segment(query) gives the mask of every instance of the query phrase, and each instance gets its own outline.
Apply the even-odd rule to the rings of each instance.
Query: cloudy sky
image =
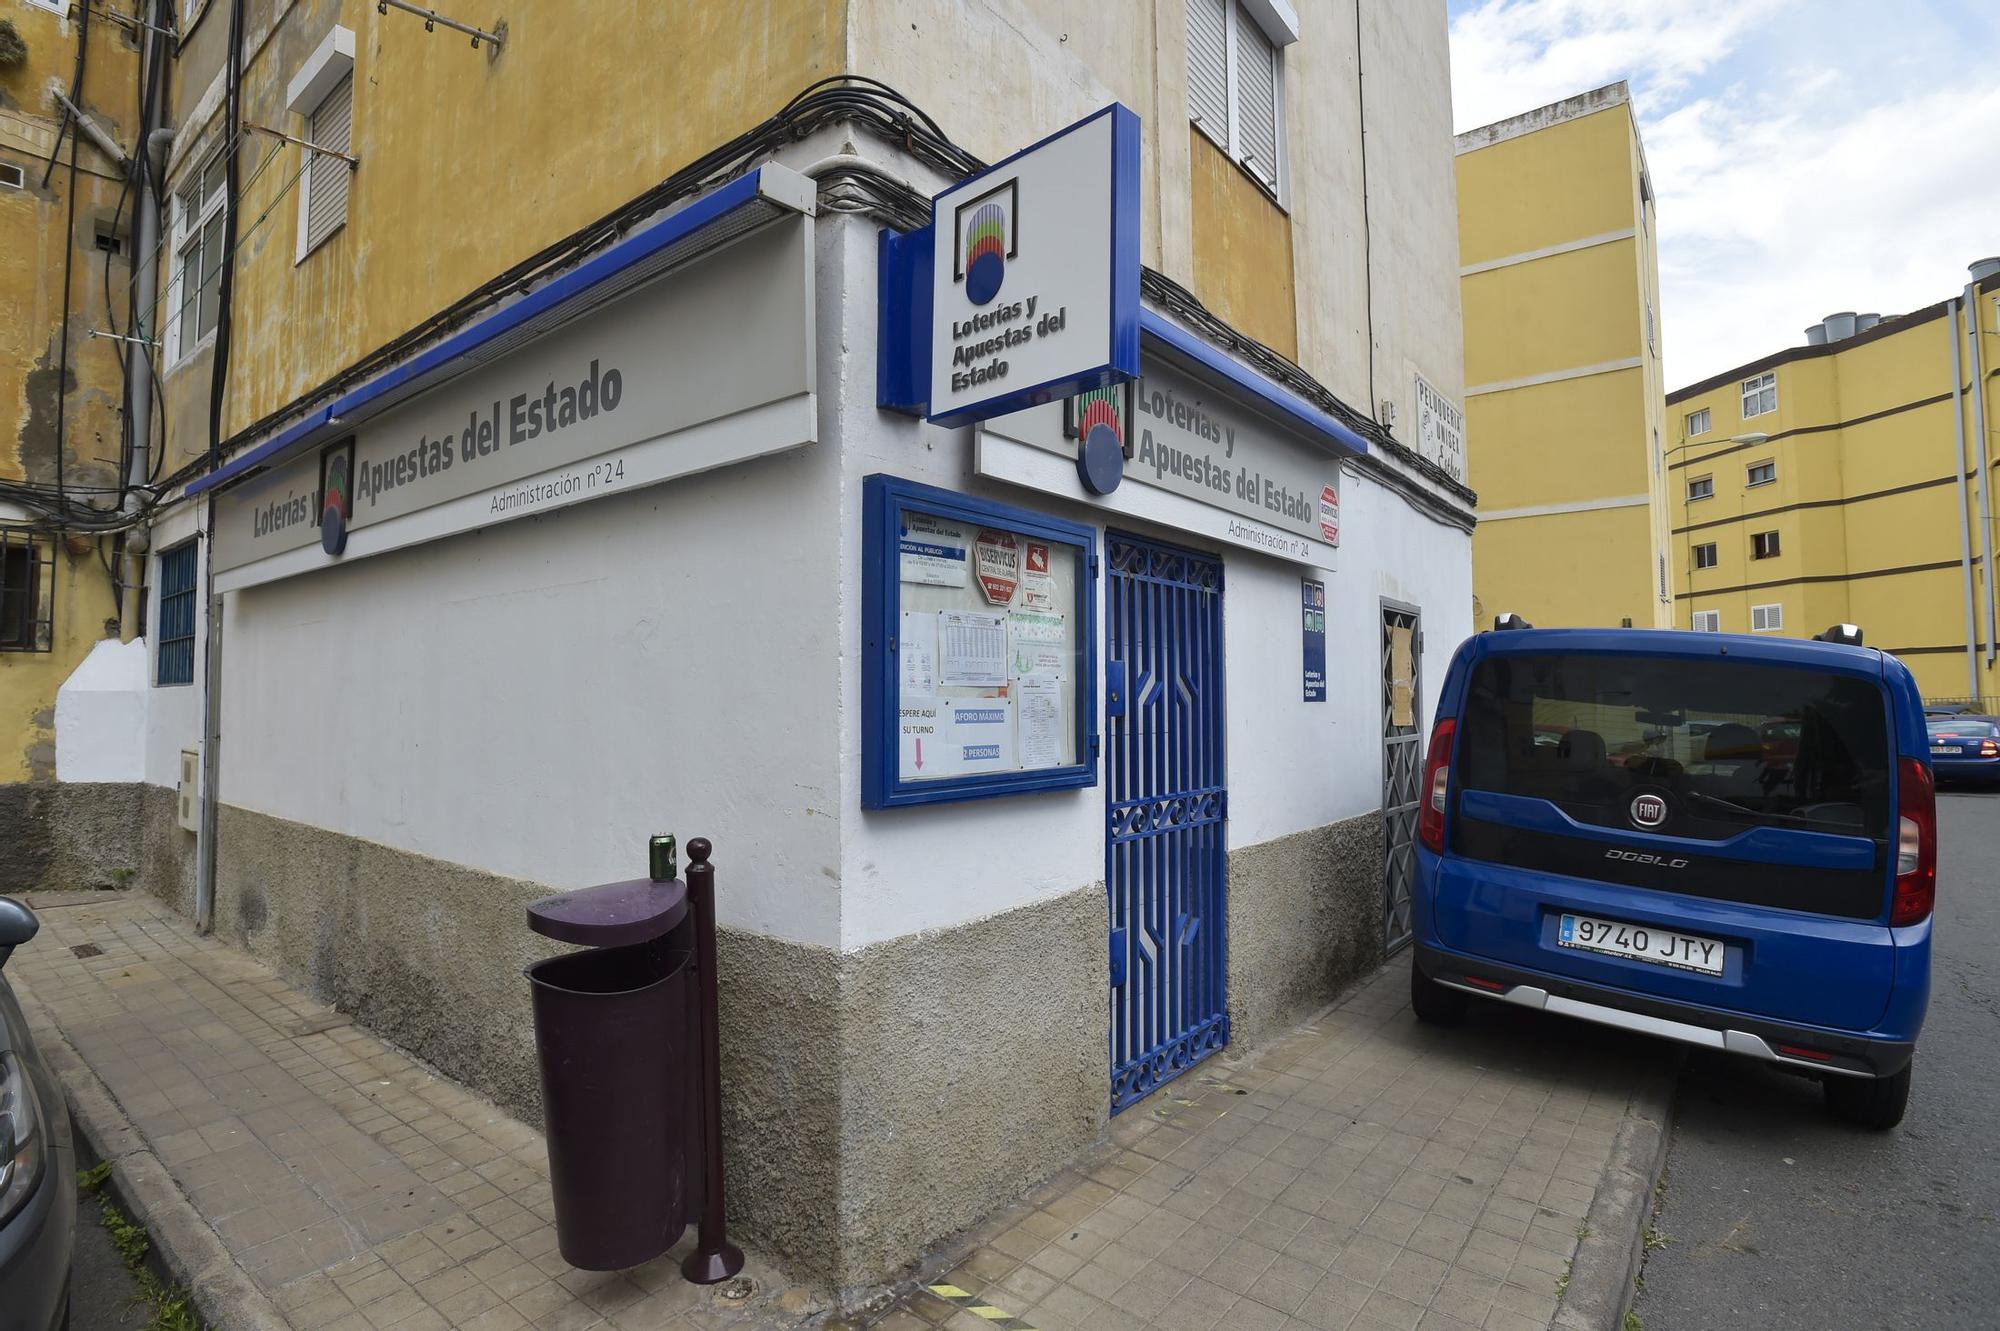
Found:
[[[1471,129],[1620,78],[1630,82],[1658,201],[1664,350],[1669,390],[1802,340],[1803,327],[1836,310],[1907,312],[1960,291],[1971,260],[2000,251],[2000,4],[1992,0],[1449,0],[1456,128]]]

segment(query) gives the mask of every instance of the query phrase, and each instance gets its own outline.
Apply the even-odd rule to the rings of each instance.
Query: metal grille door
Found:
[[[1383,747],[1384,891],[1385,950],[1391,954],[1409,942],[1412,934],[1411,899],[1415,878],[1415,842],[1423,757],[1419,668],[1421,637],[1419,614],[1414,608],[1384,602],[1382,614],[1381,647]]]
[[[1110,533],[1107,597],[1107,876],[1111,941],[1110,1050],[1113,1113],[1124,1108],[1227,1044],[1230,1024],[1225,1010],[1226,938],[1224,903],[1226,798],[1224,753],[1222,567],[1217,559]]]

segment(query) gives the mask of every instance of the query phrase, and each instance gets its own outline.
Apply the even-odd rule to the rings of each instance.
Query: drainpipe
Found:
[[[128,167],[138,191],[134,257],[138,265],[133,274],[130,327],[136,340],[126,358],[126,396],[131,443],[123,510],[134,515],[140,506],[138,489],[149,482],[152,439],[154,365],[147,339],[156,315],[159,232],[159,201],[155,187],[174,137],[172,129],[163,126],[168,53],[162,13],[153,7],[153,29],[149,35],[146,71],[147,100],[142,112],[139,147]],[[130,643],[137,637],[143,597],[143,568],[149,545],[149,529],[139,526],[127,534],[120,569],[120,642]]]
[[[1986,387],[1983,366],[1982,329],[1977,283],[1967,283],[1964,299],[1968,325],[1974,425],[1974,440],[1979,482],[1980,542],[1985,558],[1986,607],[1985,630],[1985,664],[1990,671],[1996,658],[1996,599],[2000,594],[1995,582],[1993,512],[1989,494],[1988,440],[1985,409]],[[1978,707],[1979,690],[1975,689],[1973,696]]]
[[[1958,302],[1954,301],[1949,312],[1948,334],[1951,346],[1952,393],[1957,452],[1956,487],[1961,538],[1966,646],[1966,667],[1968,671],[1968,698],[1979,698],[1977,630],[1972,569],[1972,547],[1967,506],[1968,500],[1966,480],[1967,458],[1964,397],[1958,318]]]
[[[195,918],[198,931],[204,933],[212,931],[216,894],[219,779],[220,702],[222,635],[222,606],[215,591],[213,534],[216,528],[216,498],[211,490],[205,506],[201,560],[203,566],[205,621],[206,625],[203,700],[203,727],[200,773],[200,804],[197,846]]]

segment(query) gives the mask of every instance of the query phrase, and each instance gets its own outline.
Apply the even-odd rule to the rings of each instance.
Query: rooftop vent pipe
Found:
[[[1991,256],[1974,261],[1969,267],[1969,272],[1974,283],[1981,283],[2000,274],[2000,256]]]
[[[1836,342],[1853,336],[1856,330],[1857,314],[1851,311],[1829,314],[1824,320],[1827,342]]]
[[[1857,333],[1866,331],[1881,323],[1881,315],[1877,312],[1861,313],[1857,319],[1856,329]]]
[[[1821,323],[1817,323],[1804,329],[1807,345],[1817,346],[1826,344],[1827,338],[1825,326]]]

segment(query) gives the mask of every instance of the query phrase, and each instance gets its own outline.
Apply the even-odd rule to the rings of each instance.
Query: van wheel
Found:
[[[1826,1104],[1835,1115],[1858,1126],[1877,1131],[1885,1131],[1896,1126],[1904,1117],[1912,1080],[1913,1062],[1892,1076],[1874,1079],[1828,1077],[1824,1084]]]
[[[1413,958],[1411,964],[1410,1000],[1412,1008],[1419,1020],[1428,1024],[1450,1027],[1462,1024],[1468,1009],[1468,994],[1441,984],[1427,977]]]

